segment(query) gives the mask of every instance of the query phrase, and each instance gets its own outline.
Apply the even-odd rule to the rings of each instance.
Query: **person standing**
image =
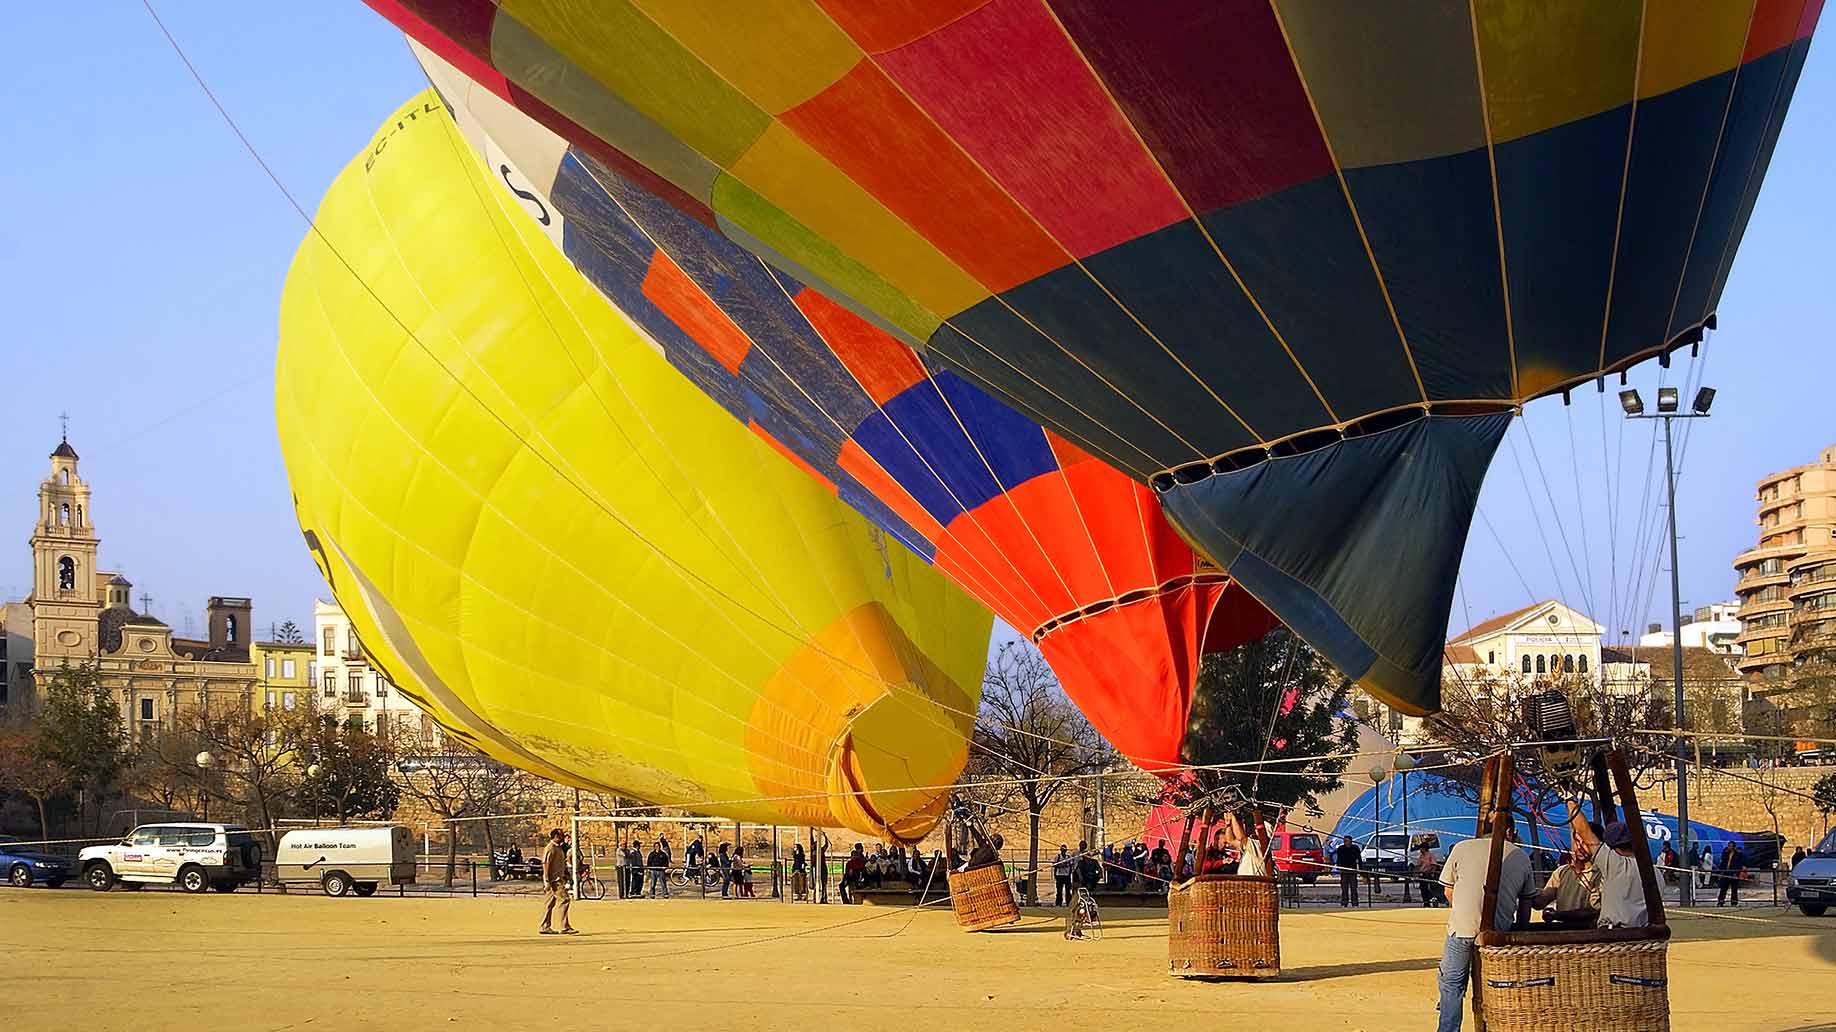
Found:
[[[565,832],[559,828],[553,828],[542,858],[543,879],[546,891],[546,905],[538,934],[578,934],[569,921],[569,909],[572,899],[568,884],[568,851]],[[558,931],[553,927],[553,917],[558,907],[561,927]]]
[[[719,845],[717,855],[714,861],[715,871],[720,880],[720,886],[721,898],[726,899],[730,897],[731,882],[730,875],[732,861],[728,854],[728,844],[723,842]]]
[[[807,880],[806,859],[802,843],[800,842],[794,845],[791,861],[791,882],[794,901],[803,901],[807,890]]]
[[[1360,906],[1357,878],[1362,857],[1360,846],[1349,836],[1345,836],[1333,854],[1333,863],[1339,874],[1341,892],[1339,905],[1343,908]]]
[[[1724,847],[1721,857],[1717,906],[1730,905],[1736,907],[1740,906],[1739,894],[1741,882],[1744,878],[1745,854],[1734,841],[1730,840]]]
[[[1532,866],[1527,853],[1515,843],[1513,818],[1508,812],[1498,819],[1504,823],[1508,839],[1503,843],[1496,905],[1492,914],[1484,914],[1484,900],[1491,845],[1490,838],[1475,837],[1458,842],[1450,850],[1439,878],[1450,900],[1447,936],[1438,972],[1439,998],[1438,1032],[1458,1032],[1462,1028],[1465,997],[1476,951],[1475,941],[1483,926],[1503,932],[1528,919],[1531,902],[1535,895]]]
[[[856,841],[844,865],[841,887],[841,903],[851,905],[854,901],[866,868],[866,859],[862,844]]]
[[[1051,863],[1055,886],[1054,906],[1065,906],[1071,896],[1071,877],[1074,860],[1071,856],[1066,844],[1061,843],[1059,852]]]
[[[666,872],[667,856],[663,849],[661,839],[645,858],[648,877],[648,897],[652,899],[668,897],[667,876]]]

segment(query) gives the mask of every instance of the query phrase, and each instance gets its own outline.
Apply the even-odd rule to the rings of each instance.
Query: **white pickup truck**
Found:
[[[143,884],[174,884],[190,894],[212,890],[226,893],[259,878],[261,847],[256,835],[239,826],[208,823],[168,823],[135,827],[121,842],[82,848],[76,863],[81,877],[96,891],[108,891],[118,884],[134,889]]]

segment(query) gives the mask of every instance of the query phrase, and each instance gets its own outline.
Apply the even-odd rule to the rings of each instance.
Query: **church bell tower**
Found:
[[[50,475],[40,483],[38,515],[30,541],[34,571],[33,590],[27,601],[33,612],[35,664],[40,670],[87,660],[97,655],[101,585],[96,566],[99,541],[90,519],[90,488],[78,474],[79,456],[65,437],[50,454]]]

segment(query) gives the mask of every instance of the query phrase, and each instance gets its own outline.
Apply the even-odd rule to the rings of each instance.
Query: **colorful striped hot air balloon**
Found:
[[[581,271],[663,350],[673,364],[729,412],[1040,645],[1070,696],[1118,749],[1148,769],[1177,763],[1201,650],[1233,646],[1273,627],[1273,618],[1218,569],[1203,561],[1163,518],[1150,490],[1008,407],[948,369],[934,369],[876,325],[784,273],[555,136],[423,51],[420,56],[474,146]]]
[[[752,821],[846,827],[908,840],[926,832],[963,767],[993,617],[902,544],[887,537],[687,383],[569,263],[482,167],[431,90],[397,111],[332,185],[289,273],[281,307],[276,409],[284,456],[306,538],[373,660],[454,735],[498,758],[564,782]]]
[[[605,165],[920,350],[928,369],[951,369],[1155,490],[1172,521],[1222,568],[1367,688],[1409,713],[1437,709],[1442,646],[1456,571],[1479,485],[1516,407],[1699,340],[1709,326],[1801,68],[1822,0],[1456,0],[1357,5],[1301,0],[941,0],[772,0],[727,6],[627,0],[367,0],[414,38]]]

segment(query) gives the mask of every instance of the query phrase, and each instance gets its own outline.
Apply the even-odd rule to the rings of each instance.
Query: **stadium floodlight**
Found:
[[[1708,415],[1716,393],[1715,388],[1703,387],[1698,390],[1693,401],[1692,406],[1694,412],[1699,415]]]
[[[1678,411],[1680,398],[1680,393],[1677,387],[1660,387],[1658,391],[1657,411],[1661,413],[1674,413]]]
[[[1619,392],[1619,396],[1623,409],[1627,415],[1632,416],[1642,415],[1644,408],[1644,404],[1641,397],[1636,389],[1627,389]]]

